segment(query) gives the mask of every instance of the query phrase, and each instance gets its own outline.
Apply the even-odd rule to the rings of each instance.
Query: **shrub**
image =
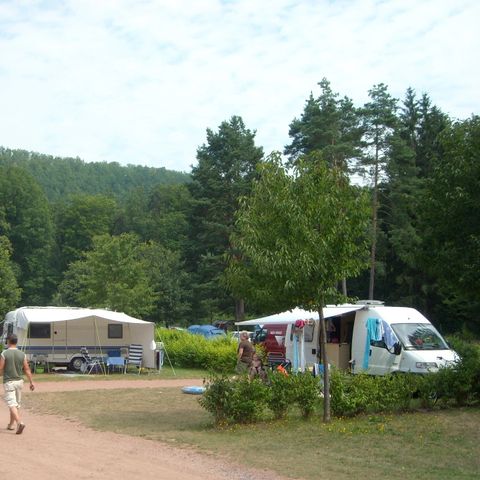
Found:
[[[199,400],[200,405],[213,415],[216,424],[235,423],[250,423],[259,420],[264,415],[267,403],[268,395],[268,388],[258,379],[250,380],[247,375],[236,378],[229,378],[225,376],[217,376],[213,375],[206,384],[206,390]]]
[[[172,330],[161,328],[157,328],[156,333],[156,339],[164,342],[165,348],[169,358],[175,366],[186,368],[201,368],[218,372],[230,372],[234,371],[236,360],[236,356],[237,342],[228,337],[209,340],[200,335],[195,335],[185,331]]]
[[[239,377],[235,382],[235,386],[231,398],[230,411],[230,420],[235,423],[250,423],[262,419],[265,413],[268,396],[268,390],[264,383],[258,378],[251,380],[246,375]]]
[[[275,371],[268,374],[268,383],[269,385],[267,403],[268,407],[272,412],[276,419],[281,419],[286,417],[289,407],[296,401],[296,394],[294,386],[294,376],[290,375],[287,376],[277,371]]]
[[[480,401],[480,350],[478,345],[466,341],[454,336],[451,340],[452,348],[459,354],[459,360],[453,364],[447,367],[441,368],[438,372],[427,375],[422,381],[419,389],[422,400],[425,406],[431,407],[434,399],[438,398],[441,402],[445,404],[453,402],[460,406],[476,401]]]
[[[206,384],[206,389],[199,401],[200,405],[210,413],[213,415],[216,424],[220,424],[227,423],[231,416],[231,401],[234,389],[234,382],[229,378],[225,376],[212,376]]]
[[[410,403],[417,388],[418,381],[416,376],[411,374],[398,374],[373,377],[365,374],[355,375],[333,370],[331,376],[331,403],[332,413],[336,416],[353,416],[362,413],[406,410],[410,409]]]
[[[297,373],[288,377],[292,379],[293,387],[294,401],[298,406],[304,418],[310,417],[313,413],[320,400],[320,377],[314,377],[311,373],[308,372],[304,373]]]

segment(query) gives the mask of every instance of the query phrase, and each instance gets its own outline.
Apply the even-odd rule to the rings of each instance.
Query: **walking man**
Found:
[[[21,403],[21,397],[23,385],[23,373],[25,373],[30,383],[30,391],[35,389],[33,382],[32,375],[26,356],[23,352],[17,349],[17,345],[18,339],[16,335],[12,334],[7,337],[7,344],[8,348],[1,353],[0,360],[0,373],[3,373],[3,382],[5,394],[4,398],[10,412],[10,419],[7,430],[16,430],[16,434],[21,434],[26,426],[21,420],[19,410]]]

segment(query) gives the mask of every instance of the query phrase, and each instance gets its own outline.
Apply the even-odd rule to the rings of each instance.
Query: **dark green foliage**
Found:
[[[61,271],[65,271],[69,264],[80,259],[85,251],[90,250],[93,244],[93,237],[104,234],[111,234],[113,229],[117,206],[113,198],[102,195],[74,195],[62,203],[58,204],[56,214],[57,238],[60,254],[60,265]]]
[[[360,150],[362,133],[359,111],[354,106],[351,100],[346,97],[338,100],[338,94],[333,92],[329,81],[324,78],[319,84],[321,91],[320,97],[316,98],[310,95],[300,119],[294,119],[290,125],[289,135],[292,139],[292,143],[285,147],[285,153],[289,155],[291,164],[296,165],[299,158],[314,151],[321,152],[330,167],[339,168],[346,171],[353,167],[352,162],[361,156]]]
[[[7,237],[3,236],[0,236],[0,317],[3,317],[9,310],[14,309],[17,304],[21,294],[21,290],[19,288],[15,277],[13,264],[10,259],[11,255],[11,245]]]
[[[44,305],[52,295],[54,287],[53,254],[54,241],[52,217],[50,207],[42,190],[36,181],[25,171],[16,167],[0,167],[0,235],[4,235],[9,239],[12,249],[11,261],[16,265],[15,269],[18,283],[22,291],[21,301],[25,304],[36,305]]]
[[[439,139],[444,152],[434,161],[432,175],[427,184],[423,214],[424,234],[423,267],[436,280],[435,289],[443,304],[442,309],[444,315],[438,319],[445,327],[452,330],[461,328],[461,322],[477,333],[480,332],[479,314],[480,302],[478,295],[480,288],[480,218],[478,206],[480,205],[480,117],[477,116],[446,128]]]
[[[256,175],[256,167],[263,157],[263,149],[255,145],[255,133],[246,128],[241,117],[233,116],[229,121],[222,122],[217,133],[207,128],[207,143],[198,148],[197,153],[198,165],[192,169],[192,182],[189,186],[193,201],[193,205],[190,229],[190,242],[189,260],[192,266],[195,285],[194,289],[196,300],[194,307],[197,317],[213,320],[216,314],[227,314],[232,318],[236,300],[227,292],[222,279],[226,264],[226,255],[232,248],[230,237],[234,229],[234,218],[241,197],[249,194],[252,182]]]

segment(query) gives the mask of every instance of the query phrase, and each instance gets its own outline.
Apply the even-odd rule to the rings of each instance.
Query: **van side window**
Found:
[[[28,333],[28,338],[37,339],[47,339],[51,338],[51,323],[30,323]]]
[[[123,338],[123,324],[108,324],[108,338],[111,339],[119,339]]]

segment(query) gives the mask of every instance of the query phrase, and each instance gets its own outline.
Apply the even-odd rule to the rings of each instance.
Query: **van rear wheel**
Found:
[[[75,357],[70,361],[69,368],[70,370],[78,372],[82,371],[82,368],[85,362],[85,359],[81,357]]]

